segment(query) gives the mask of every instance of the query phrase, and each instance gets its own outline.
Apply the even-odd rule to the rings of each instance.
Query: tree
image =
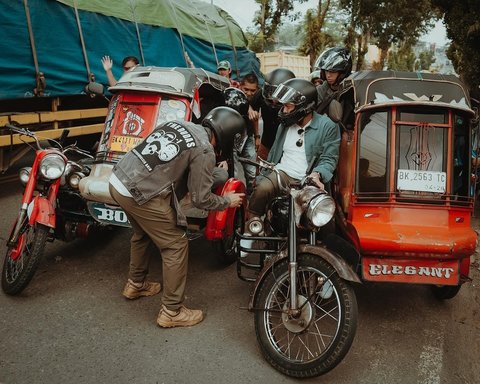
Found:
[[[254,0],[260,5],[260,9],[255,13],[254,23],[258,28],[258,34],[253,37],[252,44],[258,44],[259,49],[260,52],[265,52],[274,48],[276,35],[284,17],[288,17],[292,20],[298,17],[298,13],[293,13],[295,3],[302,3],[307,0]],[[256,41],[258,38],[258,43]]]
[[[478,4],[478,0],[458,0],[454,1],[444,0],[432,0],[434,6],[438,7],[444,14],[444,23],[446,27],[447,35],[452,42],[447,51],[447,56],[452,62],[456,71],[465,83],[469,86],[472,96],[476,98],[480,97],[479,87],[480,81],[480,50],[477,48],[480,47],[480,8]]]
[[[413,71],[416,59],[415,54],[411,46],[405,43],[403,43],[390,50],[388,55],[387,66],[388,70],[407,71]]]
[[[429,70],[431,66],[435,61],[434,52],[431,50],[426,50],[421,52],[420,53],[416,65],[415,70]]]
[[[409,0],[340,0],[341,4],[350,12],[350,22],[348,32],[345,41],[346,46],[353,50],[355,42],[357,53],[357,70],[362,68],[363,58],[367,51],[369,40],[372,39],[381,50],[379,67],[383,68],[388,51],[392,44],[401,43],[412,47],[420,36],[432,26],[432,22],[437,16],[431,4],[431,0],[418,0],[414,3]]]

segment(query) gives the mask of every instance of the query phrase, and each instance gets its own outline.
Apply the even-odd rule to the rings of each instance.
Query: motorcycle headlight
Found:
[[[24,167],[19,170],[19,178],[23,186],[24,186],[27,184],[31,171],[32,168],[30,167]]]
[[[334,214],[335,210],[335,205],[334,201],[328,194],[324,193],[316,196],[311,200],[306,211],[306,216],[309,222],[315,227],[321,227],[329,222],[332,218]]]
[[[295,206],[295,219],[297,224],[307,229],[312,230],[318,229],[329,222],[332,218],[335,211],[335,204],[333,199],[324,191],[315,186],[307,186],[302,189],[294,196]]]
[[[45,178],[49,180],[54,180],[62,176],[65,170],[66,163],[65,159],[61,156],[57,154],[48,154],[41,160],[39,168],[41,175]]]

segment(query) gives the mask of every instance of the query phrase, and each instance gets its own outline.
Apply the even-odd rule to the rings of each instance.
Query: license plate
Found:
[[[142,137],[127,136],[115,135],[117,136],[113,136],[111,142],[110,147],[111,151],[120,152],[125,152],[125,153],[132,149],[142,142],[144,138]]]
[[[444,261],[434,260],[410,260],[394,258],[380,258],[364,257],[362,260],[362,266],[363,278],[368,281],[430,284],[441,285],[459,285],[459,260],[448,260]]]
[[[102,203],[92,202],[88,202],[87,206],[90,213],[94,219],[104,224],[111,225],[115,225],[119,226],[130,227],[130,223],[125,212],[119,207],[112,206]]]
[[[399,169],[397,172],[397,189],[400,191],[404,190],[411,191],[418,191],[438,193],[444,193],[446,189],[446,172],[422,171]]]

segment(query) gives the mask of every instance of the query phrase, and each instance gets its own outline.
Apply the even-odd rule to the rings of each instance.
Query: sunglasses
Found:
[[[123,67],[124,71],[127,71],[135,67],[136,66],[125,66]]]
[[[304,130],[303,128],[299,128],[297,132],[300,137],[297,141],[296,144],[297,147],[302,147],[303,145]]]

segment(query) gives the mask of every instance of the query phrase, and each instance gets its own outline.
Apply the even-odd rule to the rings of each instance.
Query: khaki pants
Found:
[[[170,205],[170,195],[164,198],[158,196],[141,205],[137,204],[134,199],[120,194],[110,186],[110,192],[113,197],[126,213],[133,230],[133,235],[131,239],[131,250],[129,272],[129,278],[135,282],[143,282],[146,278],[149,269],[150,253],[147,248],[153,243],[160,251],[162,259],[163,273],[162,303],[170,310],[177,310],[184,301],[188,264],[188,240],[184,230],[176,226],[176,213]]]
[[[248,209],[250,218],[254,216],[260,217],[266,213],[267,204],[275,197],[279,195],[280,191],[278,183],[276,172],[272,172],[266,177],[261,179],[259,183],[258,182],[249,200],[249,205]],[[298,182],[298,180],[290,177],[284,172],[280,170],[280,174],[282,185],[289,185],[293,182]]]

